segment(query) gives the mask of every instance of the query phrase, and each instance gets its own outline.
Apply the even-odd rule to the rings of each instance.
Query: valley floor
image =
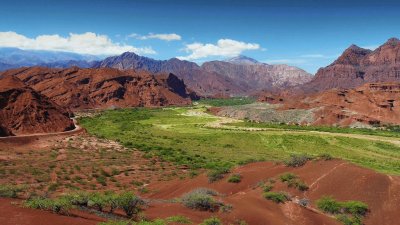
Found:
[[[89,134],[80,133],[69,135],[42,136],[24,141],[0,140],[0,184],[27,185],[28,189],[23,198],[33,192],[51,197],[80,190],[92,192],[132,190],[150,202],[142,215],[149,220],[180,215],[188,217],[195,225],[212,216],[220,218],[226,224],[239,224],[245,220],[248,224],[301,224],[341,224],[331,215],[317,209],[316,201],[327,194],[341,201],[355,200],[367,203],[370,210],[364,220],[365,225],[381,224],[390,225],[397,223],[400,198],[400,139],[396,137],[349,133],[295,130],[279,128],[248,126],[243,121],[208,114],[205,106],[153,109],[124,109],[82,114],[79,123]],[[20,207],[22,201],[3,198],[0,202],[0,214],[0,224],[21,224],[38,225],[47,220],[54,224],[95,224],[109,218],[74,209],[68,217]],[[213,212],[193,210],[186,207],[179,200],[182,196],[197,188],[209,188],[219,193],[214,197],[230,207],[225,211]],[[264,198],[265,188],[270,184],[273,192],[287,192],[290,200],[280,205]],[[288,167],[283,164],[292,154],[307,154],[314,159],[297,168]],[[301,191],[280,180],[280,176],[285,173],[292,173],[308,186],[308,190]],[[222,179],[209,183],[209,173],[228,169],[229,173],[222,172]],[[241,178],[237,184],[227,181],[238,173]],[[300,199],[307,199],[310,203],[305,207],[299,205]],[[328,154],[336,159],[323,160],[320,156]],[[120,216],[124,216],[123,212],[116,211]]]

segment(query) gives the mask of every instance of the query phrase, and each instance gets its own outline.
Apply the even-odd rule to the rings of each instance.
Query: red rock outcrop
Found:
[[[45,96],[24,85],[20,80],[12,76],[8,76],[0,80],[0,136],[5,136],[25,134],[52,132],[59,132],[74,129],[73,121],[69,117],[69,112],[64,108],[59,106]]]
[[[138,72],[131,70],[122,71],[110,68],[88,69],[82,69],[75,67],[64,69],[54,69],[39,67],[32,67],[5,71],[2,76],[14,76],[19,78],[27,85],[31,87],[35,90],[51,99],[59,105],[74,109],[110,108],[117,107],[136,107],[143,106],[150,107],[154,106],[185,105],[191,103],[190,94],[184,83],[172,74],[164,74],[157,78],[148,72],[142,71]]]
[[[313,125],[329,125],[350,126],[356,123],[362,123],[371,125],[394,124],[400,124],[400,83],[370,83],[354,89],[334,89],[323,92],[310,95],[306,97],[292,97],[285,99],[285,102],[281,108],[282,110],[293,109],[313,109],[315,117]]]
[[[393,38],[390,39],[383,45],[373,51],[361,48],[357,46],[353,45],[344,51],[344,52],[335,62],[328,66],[319,70],[312,81],[300,87],[301,90],[307,93],[322,91],[334,88],[355,88],[365,83],[386,82],[400,82],[400,40]]]

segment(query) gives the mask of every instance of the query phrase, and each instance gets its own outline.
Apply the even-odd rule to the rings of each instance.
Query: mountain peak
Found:
[[[250,65],[259,64],[261,63],[252,58],[242,55],[238,55],[238,56],[225,60],[225,62],[234,63],[232,64],[246,65]]]
[[[400,40],[397,38],[394,37],[389,39],[388,40],[384,45],[390,45],[395,46],[399,44],[400,44]]]

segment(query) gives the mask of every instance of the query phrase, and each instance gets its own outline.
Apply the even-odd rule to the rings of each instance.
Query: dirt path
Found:
[[[83,129],[81,126],[78,125],[76,119],[72,119],[74,123],[75,127],[75,129],[67,131],[62,132],[44,133],[27,134],[23,135],[14,136],[0,137],[0,141],[5,140],[17,140],[34,137],[48,137],[62,135],[69,135],[78,133],[84,130]]]

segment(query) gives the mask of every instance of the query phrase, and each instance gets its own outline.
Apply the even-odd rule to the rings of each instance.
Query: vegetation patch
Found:
[[[196,102],[199,104],[217,107],[227,106],[244,105],[253,103],[257,100],[255,98],[243,97],[232,97],[234,98],[229,98],[211,99],[213,98],[206,99],[202,99]]]
[[[230,176],[228,180],[229,183],[240,183],[242,178],[241,174],[234,174]]]
[[[349,201],[341,202],[337,201],[329,196],[324,196],[316,202],[318,208],[324,212],[336,215],[336,218],[344,224],[347,225],[362,225],[362,219],[368,212],[368,205],[362,202],[358,201]]]
[[[290,173],[285,173],[280,176],[280,180],[285,183],[287,183],[288,187],[293,187],[301,191],[305,191],[309,189],[309,187],[301,180],[294,174]]]
[[[294,154],[290,156],[290,158],[284,161],[285,165],[289,167],[300,167],[306,164],[306,162],[312,159],[312,157],[306,154]]]
[[[215,201],[214,195],[215,197],[218,193],[210,189],[200,188],[196,189],[191,192],[186,194],[182,197],[180,201],[181,201],[183,205],[189,208],[204,211],[209,211],[213,212],[217,211],[224,205],[223,203],[216,200]]]
[[[274,201],[276,203],[283,203],[290,200],[290,198],[287,193],[281,192],[265,192],[263,197],[269,200]]]
[[[206,219],[199,225],[222,225],[222,223],[220,219],[216,217],[212,217],[207,219]]]

